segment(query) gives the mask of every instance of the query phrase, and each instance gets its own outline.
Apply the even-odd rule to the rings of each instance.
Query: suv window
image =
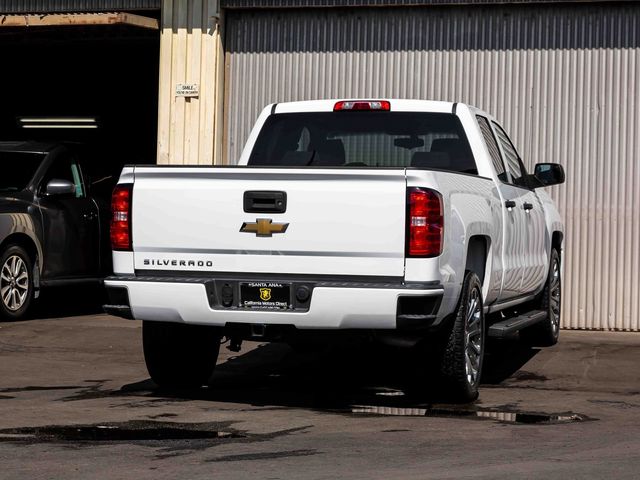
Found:
[[[248,162],[249,166],[298,166],[352,167],[357,166],[387,168],[392,167],[411,167],[444,170],[472,174],[477,174],[476,164],[462,125],[456,115],[444,113],[395,112],[325,112],[278,114],[269,117],[262,128]]]
[[[7,152],[0,152],[0,187],[0,192],[16,192],[25,189],[29,184],[46,155],[39,153],[15,152]]]
[[[516,150],[505,131],[496,123],[492,122],[495,129],[498,140],[501,145],[505,155],[505,165],[511,177],[511,183],[525,188],[529,188],[527,177],[527,173]]]
[[[509,180],[503,163],[498,145],[490,126],[489,121],[484,117],[480,115],[476,116],[478,123],[491,157],[494,169],[497,173],[500,180],[507,183]]]
[[[49,168],[43,180],[42,186],[45,188],[48,182],[53,179],[66,180],[72,182],[75,186],[76,190],[75,194],[76,198],[85,198],[85,191],[80,167],[76,159],[66,154],[61,154],[54,159],[52,164]]]

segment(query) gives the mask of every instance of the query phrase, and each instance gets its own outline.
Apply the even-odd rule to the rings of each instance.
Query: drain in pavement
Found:
[[[588,416],[574,413],[565,413],[553,414],[534,412],[525,412],[493,409],[489,409],[449,406],[435,407],[430,406],[422,407],[402,407],[359,405],[354,405],[350,408],[352,413],[359,414],[393,416],[418,416],[451,418],[460,417],[483,420],[493,420],[501,423],[520,424],[557,424],[581,422],[591,420]]]
[[[30,427],[0,430],[0,442],[32,441],[37,442],[86,441],[96,442],[105,441],[134,441],[167,440],[222,439],[237,438],[243,438],[244,435],[229,429],[220,424],[186,424],[166,422],[140,421],[132,421],[121,423],[111,423],[88,425]]]

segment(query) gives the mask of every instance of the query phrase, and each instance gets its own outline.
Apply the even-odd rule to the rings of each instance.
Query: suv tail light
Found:
[[[111,208],[112,212],[111,225],[111,229],[110,233],[112,250],[119,251],[132,251],[131,221],[132,193],[132,184],[124,184],[116,186],[113,192]]]
[[[363,101],[341,101],[337,102],[334,106],[334,111],[352,111],[356,110],[375,111],[390,111],[390,102],[381,100],[365,100]]]
[[[421,188],[408,188],[408,197],[407,236],[407,257],[436,257],[442,253],[443,235],[444,228],[442,197],[439,193],[429,189]]]

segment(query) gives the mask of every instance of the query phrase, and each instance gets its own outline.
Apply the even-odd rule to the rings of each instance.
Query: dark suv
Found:
[[[71,145],[26,142],[0,142],[0,317],[15,319],[24,317],[42,287],[100,280],[111,268],[109,245],[109,199],[93,195],[90,190],[91,184],[78,155]]]

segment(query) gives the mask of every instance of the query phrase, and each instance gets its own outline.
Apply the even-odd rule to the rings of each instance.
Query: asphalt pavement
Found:
[[[212,388],[193,391],[159,392],[146,373],[141,348],[141,324],[97,313],[44,307],[37,319],[0,324],[0,478],[15,479],[203,479],[378,479],[543,478],[547,479],[596,478],[640,478],[640,334],[624,333],[563,331],[558,346],[542,350],[513,346],[491,356],[479,400],[471,405],[440,404],[438,392],[416,396],[404,387],[405,374],[416,368],[415,359],[398,350],[367,345],[344,346],[324,351],[295,352],[286,345],[245,343],[241,352],[233,353],[223,347]]]

